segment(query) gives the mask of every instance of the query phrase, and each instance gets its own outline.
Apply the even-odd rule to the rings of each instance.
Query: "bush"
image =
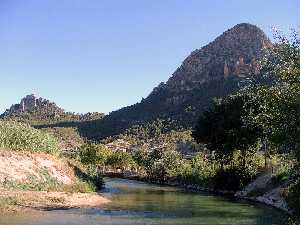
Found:
[[[217,162],[212,159],[206,154],[202,153],[198,153],[192,160],[192,170],[194,174],[195,174],[201,179],[200,182],[205,182],[209,179],[214,176],[216,172],[216,168],[219,166]]]
[[[199,152],[189,161],[184,162],[182,171],[179,175],[178,178],[181,183],[190,184],[195,184],[203,186],[205,186],[209,185],[211,178],[216,174],[216,170],[219,166],[219,164],[211,157],[213,156],[200,152]]]
[[[214,178],[214,183],[215,189],[223,190],[236,191],[241,189],[247,185],[253,178],[253,174],[250,173],[246,170],[244,170],[240,168],[230,167],[231,168],[222,169],[218,170]]]
[[[84,165],[79,161],[72,161],[71,164],[73,165],[75,172],[76,175],[79,179],[79,183],[78,185],[82,187],[83,186],[90,187],[87,189],[93,190],[97,190],[95,191],[101,190],[104,184],[103,177],[98,173],[97,168],[95,165]]]
[[[240,190],[253,180],[259,172],[260,169],[264,167],[264,158],[262,154],[256,153],[252,153],[248,152],[245,159],[243,156],[241,151],[235,151],[233,155],[232,159],[224,168],[220,168],[216,173],[213,179],[214,181],[214,185],[216,189],[229,190],[233,191]]]
[[[150,174],[151,178],[157,180],[161,182],[164,182],[171,179],[176,177],[179,173],[179,169],[181,166],[182,161],[181,156],[178,152],[171,150],[161,151],[162,155],[160,157],[153,161]]]
[[[98,167],[99,166],[105,166],[107,163],[107,161],[111,154],[112,154],[110,150],[105,147],[107,146],[100,144],[88,143],[81,146],[79,157],[80,157],[80,161],[85,165],[90,165]]]
[[[47,133],[33,128],[28,125],[16,122],[10,121],[0,121],[0,148],[6,148],[14,150],[21,150],[35,152],[42,152],[56,155],[59,154],[59,145],[57,141],[54,137]]]
[[[107,160],[107,165],[114,169],[120,169],[123,171],[127,169],[132,169],[130,168],[134,166],[134,161],[131,154],[130,154],[126,152],[116,151],[109,156]]]
[[[295,184],[290,187],[288,197],[288,202],[289,206],[292,210],[293,211],[293,215],[296,221],[298,221],[300,224],[300,178]]]
[[[78,181],[71,185],[63,185],[60,191],[72,193],[77,193],[75,192],[83,193],[87,193],[94,192],[98,190],[100,190],[92,181],[88,181],[82,180],[79,179]],[[101,186],[102,188],[102,184],[101,182]]]

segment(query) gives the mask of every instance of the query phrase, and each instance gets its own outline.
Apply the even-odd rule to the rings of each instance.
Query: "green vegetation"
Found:
[[[77,114],[70,112],[66,112],[62,109],[58,107],[55,103],[45,103],[45,106],[37,107],[36,109],[28,110],[24,112],[14,112],[7,115],[0,115],[4,120],[11,120],[28,124],[32,126],[45,126],[55,124],[57,123],[78,122],[90,121],[104,118],[104,114],[96,112],[83,114]]]
[[[161,145],[167,145],[165,144],[171,145],[175,143],[187,144],[191,148],[190,150],[195,152],[198,151],[201,146],[198,146],[191,135],[191,130],[188,130],[181,127],[176,127],[174,121],[157,119],[151,122],[147,123],[143,125],[137,125],[132,127],[116,137],[127,141],[134,145],[140,146],[149,144],[158,146]],[[109,138],[105,140],[111,140]]]
[[[127,169],[131,169],[131,168],[134,164],[133,159],[132,161],[132,157],[129,153],[123,152],[114,152],[109,156],[107,160],[107,164],[114,170],[119,169],[122,171],[126,170]]]
[[[76,190],[71,192],[81,192],[85,192],[98,191],[102,189],[104,184],[103,177],[98,172],[98,171],[93,170],[92,171],[90,167],[87,168],[80,163],[81,162],[76,162],[77,166],[75,168],[76,175],[78,179],[76,183],[70,186],[66,187],[72,190],[72,189]]]
[[[275,81],[273,85],[267,86],[262,86],[254,87],[249,94],[251,99],[247,104],[258,110],[251,110],[246,118],[246,122],[260,127],[263,132],[262,139],[265,145],[271,144],[276,146],[279,152],[287,152],[293,155],[298,162],[300,161],[300,77],[300,43],[298,34],[295,31],[290,38],[277,34],[276,35],[279,41],[277,45],[267,53],[262,64],[266,75],[275,77]],[[293,211],[296,221],[300,222],[300,217],[299,198],[300,194],[299,181],[299,176],[293,174],[299,174],[299,165],[293,168],[294,171],[290,177],[290,179],[294,184],[290,187],[289,196],[289,205]],[[270,154],[270,152],[265,153]]]
[[[107,169],[110,169],[115,170],[119,169],[123,171],[127,169],[131,169],[134,163],[132,157],[129,153],[123,152],[113,152],[106,148],[105,145],[101,144],[87,143],[81,147],[81,150],[79,156],[80,156],[80,160],[83,164],[88,166],[90,172],[91,171],[95,171],[95,173],[99,172],[103,172]]]
[[[0,212],[3,209],[9,210],[14,208],[13,207],[18,205],[20,202],[20,201],[17,197],[13,197],[9,196],[8,197],[4,196],[0,196]]]
[[[260,129],[254,126],[244,125],[242,117],[248,111],[244,107],[245,101],[247,101],[246,96],[235,95],[237,96],[230,96],[214,104],[209,111],[205,112],[198,122],[193,134],[196,141],[200,143],[205,143],[210,151],[214,151],[216,157],[220,160],[222,165],[232,160],[233,152],[240,149],[244,162],[242,167],[246,167],[246,162],[247,152],[255,143],[260,134]]]
[[[90,165],[105,166],[107,163],[109,156],[110,158],[111,153],[105,146],[101,144],[88,143],[86,144],[81,146],[80,157],[82,163],[86,165]]]
[[[106,148],[101,144],[87,144],[82,147],[80,155],[81,162],[89,166],[90,170],[102,173],[103,172],[121,170],[119,172],[130,171],[150,181],[163,183],[173,181],[182,184],[195,184],[202,187],[216,188],[234,190],[242,188],[247,182],[242,183],[241,178],[247,178],[241,177],[234,183],[230,187],[222,186],[222,182],[228,181],[224,175],[219,173],[222,165],[221,160],[216,159],[215,155],[202,152],[196,153],[191,159],[187,159],[180,153],[176,149],[174,144],[167,144],[164,146],[158,147],[151,150],[142,147],[138,148],[131,153],[119,152],[112,152]],[[243,176],[247,175],[248,183],[253,178],[264,165],[264,158],[262,154],[255,153],[251,154],[251,159],[247,154],[246,161],[246,166],[244,166],[245,161],[242,155],[241,151],[237,151],[232,155],[232,160],[230,165],[223,166],[225,172],[230,176],[230,171],[239,171],[236,176]]]
[[[142,149],[137,151],[133,154],[133,158],[135,162],[139,167],[139,173],[141,174],[145,173],[148,179],[154,181],[165,182],[172,179],[176,177],[180,170],[183,162],[181,154],[174,150],[174,146],[167,146],[160,148],[156,148],[149,152]]]
[[[17,150],[22,150],[36,152],[42,152],[56,155],[59,154],[59,146],[57,140],[49,134],[47,133],[33,128],[28,125],[16,122],[10,121],[0,121],[0,147],[3,148]]]
[[[118,137],[129,141],[134,142],[133,143],[146,142],[150,139],[156,139],[160,138],[161,139],[166,135],[170,135],[170,131],[173,131],[173,133],[178,133],[179,131],[183,131],[185,130],[178,126],[177,127],[175,121],[169,120],[157,119],[150,122],[148,122],[142,125],[135,125],[125,130],[122,134],[118,135]],[[190,135],[189,138],[191,138]],[[178,140],[177,137],[176,140]]]
[[[80,136],[78,132],[75,128],[59,127],[56,127],[52,128],[45,128],[41,129],[41,130],[51,134],[52,135],[58,140],[60,148],[63,150],[65,154],[69,153],[69,155],[71,154],[70,151],[71,150],[73,154],[73,152],[80,148],[81,145],[84,144],[84,141]]]
[[[298,164],[294,166],[292,170],[290,175],[291,179],[295,181],[289,188],[288,199],[288,203],[290,207],[293,211],[294,219],[293,217],[294,224],[300,224],[300,162],[298,162]]]
[[[69,192],[73,193],[74,192],[82,192],[80,193],[92,192],[96,191],[96,189],[95,185],[91,182],[85,181],[81,179],[78,179],[75,183],[69,184],[64,184],[60,182],[55,178],[49,174],[48,170],[43,170],[39,172],[39,178],[35,177],[37,176],[32,176],[27,179],[26,182],[16,181],[7,180],[2,183],[1,186],[2,187],[9,190],[15,190],[38,191],[48,191]],[[42,178],[42,182],[41,180],[40,178]]]

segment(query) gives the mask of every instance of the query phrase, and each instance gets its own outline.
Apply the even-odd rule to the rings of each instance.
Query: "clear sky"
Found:
[[[238,23],[247,22],[254,24],[262,28],[267,34],[271,36],[271,27],[276,26],[283,30],[300,25],[300,0],[238,0],[85,0],[0,0],[0,113],[14,103],[19,102],[21,97],[33,92],[42,97],[50,99],[68,111],[80,112],[97,111],[106,113],[140,101],[142,97],[146,97],[157,84],[167,80],[190,52],[208,43],[223,32]]]

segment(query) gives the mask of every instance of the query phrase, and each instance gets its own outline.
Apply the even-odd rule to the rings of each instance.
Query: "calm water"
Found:
[[[279,211],[259,205],[242,202],[236,202],[220,197],[203,194],[186,192],[177,188],[146,184],[141,182],[118,179],[114,179],[106,178],[106,187],[104,191],[104,195],[112,199],[112,202],[95,209],[82,209],[60,210],[13,215],[0,217],[0,225],[101,225],[99,224],[128,225],[156,224],[183,225],[201,224],[210,225],[218,224],[227,225],[266,225],[277,224],[283,216]]]

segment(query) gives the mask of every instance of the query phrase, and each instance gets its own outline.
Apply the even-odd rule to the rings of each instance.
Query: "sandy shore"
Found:
[[[103,204],[110,202],[110,200],[102,196],[98,193],[74,193],[56,192],[34,191],[16,191],[6,190],[0,189],[0,200],[2,203],[0,207],[0,211],[16,211],[29,209],[44,210],[58,209],[77,208],[82,208],[97,207]]]

